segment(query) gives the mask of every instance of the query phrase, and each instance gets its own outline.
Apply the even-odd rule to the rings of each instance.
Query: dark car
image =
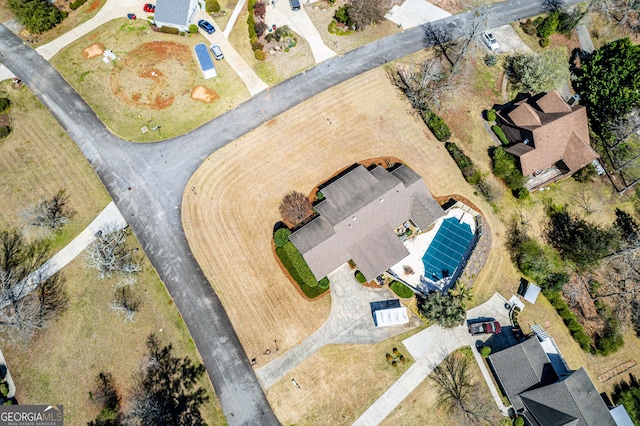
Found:
[[[143,10],[146,12],[150,13],[154,13],[155,11],[155,5],[148,3],[144,5]]]
[[[293,11],[295,11],[300,10],[301,5],[299,0],[289,0],[290,2],[290,6]]]
[[[490,334],[497,334],[501,333],[501,327],[498,321],[485,321],[487,322],[472,323],[468,325],[469,331],[471,335]]]
[[[205,20],[200,20],[197,25],[209,34],[211,34],[215,32],[215,29],[212,24]]]

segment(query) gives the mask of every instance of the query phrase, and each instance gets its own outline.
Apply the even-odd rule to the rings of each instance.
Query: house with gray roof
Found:
[[[316,278],[321,279],[351,259],[368,280],[374,279],[409,254],[394,230],[409,220],[419,229],[426,229],[445,213],[434,199],[421,177],[404,164],[389,170],[378,166],[368,169],[361,165],[356,165],[320,189],[325,198],[314,206],[318,216],[291,234],[289,238],[303,256]]]
[[[563,372],[558,376],[548,356],[537,337],[533,337],[521,343],[490,355],[488,362],[501,389],[513,406],[518,415],[523,416],[531,426],[616,426],[614,419],[605,403],[583,367],[576,371]]]
[[[200,8],[199,0],[157,0],[154,16],[155,25],[159,28],[164,26],[169,27],[176,28],[180,31],[189,32],[189,27],[193,22]]]

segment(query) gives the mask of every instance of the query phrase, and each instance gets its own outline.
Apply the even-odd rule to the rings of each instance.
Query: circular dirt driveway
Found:
[[[143,44],[124,56],[121,60],[117,62],[111,74],[110,82],[113,93],[126,104],[142,108],[158,110],[169,107],[174,101],[176,97],[189,96],[196,79],[196,70],[189,46],[173,42],[158,41]]]

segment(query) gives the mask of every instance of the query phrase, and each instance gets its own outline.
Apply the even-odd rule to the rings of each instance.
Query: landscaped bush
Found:
[[[398,296],[401,298],[409,298],[413,296],[414,294],[412,290],[402,283],[397,281],[393,281],[390,285],[391,290]]]
[[[11,101],[7,98],[0,98],[0,114],[3,113],[5,113],[9,108],[11,104]]]
[[[318,282],[317,286],[322,289],[328,289],[330,285],[330,282],[328,278],[326,277],[325,277],[318,281]]]
[[[361,271],[356,271],[355,276],[358,282],[362,283],[366,283],[367,281],[365,277],[362,273]]]
[[[558,292],[543,290],[543,294],[549,301],[560,315],[575,341],[576,341],[585,352],[593,352],[594,350],[591,340],[577,320],[576,316],[570,310],[567,304]]]
[[[515,190],[523,187],[524,182],[524,178],[518,169],[515,157],[507,152],[501,147],[497,147],[493,152],[492,155],[494,174],[505,182],[510,189]]]
[[[207,0],[206,3],[206,11],[209,13],[213,12],[214,13],[218,13],[221,9],[220,5],[218,1],[219,0]]]
[[[348,5],[343,5],[337,9],[334,15],[334,20],[338,22],[346,25],[350,25],[350,20],[348,12]]]
[[[482,177],[480,173],[476,168],[474,164],[470,158],[463,153],[455,143],[451,142],[446,142],[445,147],[452,157],[460,169],[466,181],[473,185],[480,183]]]
[[[523,31],[528,35],[532,36],[536,35],[537,29],[536,31],[536,27],[531,19],[527,19],[526,21],[520,23],[520,25]]]
[[[482,357],[483,358],[487,358],[491,353],[491,347],[486,345],[481,347],[480,353]]]
[[[322,288],[317,281],[303,257],[291,241],[287,241],[282,247],[276,248],[276,253],[280,260],[291,276],[298,284],[305,295],[310,298],[314,298],[325,292],[327,288]]]
[[[540,39],[544,39],[548,40],[551,35],[556,32],[559,22],[559,16],[557,12],[552,12],[545,18],[540,23],[537,27],[537,34]]]
[[[264,51],[260,50],[254,50],[254,58],[260,61],[264,61],[266,58],[266,54]]]
[[[494,54],[488,54],[484,56],[484,61],[485,65],[489,67],[493,67],[497,65],[498,61],[498,55]]]
[[[86,3],[87,0],[76,0],[70,3],[70,7],[72,10],[76,10],[77,9],[85,3]]]
[[[442,118],[430,111],[424,113],[422,118],[428,127],[437,139],[442,142],[447,142],[451,135],[451,132],[449,128]]]
[[[178,35],[180,31],[177,28],[165,26],[162,26],[159,30],[160,32],[170,34]]]
[[[11,128],[8,126],[1,126],[0,129],[0,139],[6,138],[11,132]]]
[[[250,9],[249,14],[247,18],[247,21],[248,33],[250,41],[257,40],[257,34],[255,30],[255,20],[254,16],[253,11],[254,10]]]
[[[486,113],[486,120],[489,122],[495,122],[497,118],[497,114],[495,110],[496,109],[488,109]]]
[[[495,125],[491,127],[491,128],[503,145],[508,145],[509,141],[506,136],[503,130],[497,125]],[[495,121],[495,117],[494,120],[488,120],[491,121]],[[494,118],[495,116],[495,110],[494,112]]]
[[[530,193],[528,189],[523,187],[519,187],[512,190],[512,195],[516,198],[521,200],[529,198],[530,194]]]
[[[189,33],[192,34],[196,34],[198,31],[198,26],[194,24],[191,24],[189,27]]]
[[[276,248],[283,247],[289,240],[289,236],[291,235],[291,231],[287,228],[280,228],[275,232],[274,237],[274,241]]]

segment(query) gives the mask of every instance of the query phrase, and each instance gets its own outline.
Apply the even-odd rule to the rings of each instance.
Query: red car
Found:
[[[150,13],[154,13],[155,11],[155,5],[147,3],[147,4],[144,5],[143,10],[146,12]]]
[[[501,327],[498,321],[486,321],[488,322],[472,323],[468,325],[469,331],[471,335],[490,334],[497,334],[501,333]]]

